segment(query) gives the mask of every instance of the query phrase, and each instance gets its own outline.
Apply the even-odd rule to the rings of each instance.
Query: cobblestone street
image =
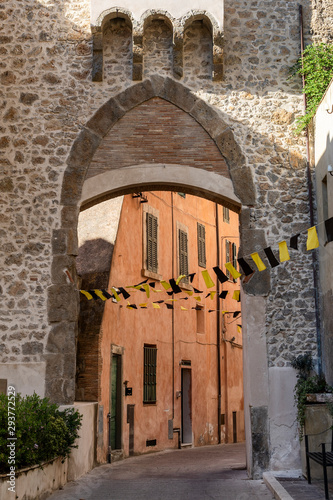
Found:
[[[115,500],[168,500],[173,499],[178,500],[197,500],[212,499],[235,500],[272,500],[273,496],[261,480],[249,480],[245,467],[245,445],[244,443],[168,451],[130,458],[108,465],[98,467],[77,481],[67,484],[63,490],[57,492],[51,496],[49,500],[91,500],[95,499],[106,500],[110,499]]]

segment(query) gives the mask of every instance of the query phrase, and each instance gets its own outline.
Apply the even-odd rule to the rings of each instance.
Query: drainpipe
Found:
[[[175,318],[174,307],[172,310],[172,420],[174,420],[175,412],[175,376],[174,378],[175,364],[174,342],[175,334]],[[175,276],[175,271],[174,266],[175,268],[174,253],[174,207],[173,192],[171,192],[171,210],[172,226],[171,230],[172,234],[171,236],[172,246],[172,276]],[[174,298],[174,295],[171,296]]]
[[[320,323],[319,300],[319,282],[317,272],[317,260],[314,252],[312,252],[312,260],[313,276],[315,299],[316,332],[317,336],[318,366],[318,370],[319,374],[322,374],[322,351],[321,338]],[[307,173],[307,180],[310,215],[310,221],[311,227],[315,225],[314,219],[313,196],[313,192],[312,179],[310,165],[310,152],[308,126],[306,129],[306,143],[307,165],[306,169]],[[300,36],[301,48],[302,68],[303,66],[304,39],[303,22],[303,10],[302,5],[299,5],[299,14]],[[304,103],[304,110],[306,111],[307,107],[306,96],[304,92],[305,80],[305,76],[302,74],[303,99]]]
[[[216,288],[217,292],[217,314],[216,318],[217,332],[217,366],[218,388],[218,443],[221,444],[221,357],[220,334],[221,329],[220,318],[220,297],[219,299],[220,289],[219,280],[217,280]],[[220,245],[219,224],[218,203],[215,204],[216,210],[216,244],[217,262],[217,266],[220,267]]]

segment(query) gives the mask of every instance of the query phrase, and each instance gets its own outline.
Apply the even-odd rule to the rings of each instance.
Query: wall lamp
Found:
[[[328,165],[327,170],[330,174],[332,177],[333,175],[333,166],[332,165]]]

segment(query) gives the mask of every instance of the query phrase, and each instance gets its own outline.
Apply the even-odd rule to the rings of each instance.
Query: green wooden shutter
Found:
[[[188,240],[187,233],[181,230],[179,230],[179,273],[181,274],[188,275]]]
[[[237,248],[235,243],[232,243],[232,258],[233,266],[237,271]],[[233,281],[236,282],[236,280]]]
[[[146,215],[146,223],[147,245],[147,270],[156,273],[158,272],[158,218],[148,212]]]
[[[156,403],[156,383],[157,361],[157,350],[156,346],[144,346],[144,372],[143,395],[143,403]]]
[[[198,250],[198,262],[199,266],[204,267],[206,267],[206,255],[205,234],[205,226],[199,223],[197,223],[197,230]]]

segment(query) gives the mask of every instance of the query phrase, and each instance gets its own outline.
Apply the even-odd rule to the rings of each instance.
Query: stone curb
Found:
[[[263,473],[263,480],[266,485],[273,494],[275,499],[280,500],[293,500],[293,499],[290,495],[279,482],[276,478],[273,473],[268,472],[264,472],[266,473]]]

